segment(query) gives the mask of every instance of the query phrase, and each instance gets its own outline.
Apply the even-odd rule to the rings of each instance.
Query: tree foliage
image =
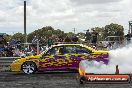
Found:
[[[97,27],[93,28],[90,30],[94,29],[97,33],[98,31],[98,40],[101,41],[105,39],[104,32],[105,31],[104,27],[100,28],[102,27]]]
[[[28,37],[28,42],[32,42],[32,40],[33,40],[35,36],[39,39],[47,39],[52,36],[55,35],[64,37],[68,36],[71,37],[75,35],[79,37],[80,38],[85,38],[85,33],[80,32],[76,34],[72,33],[74,32],[63,33],[65,32],[60,29],[56,29],[56,31],[53,27],[49,26],[45,26],[47,27],[44,27],[40,29],[34,31],[30,33],[29,33],[27,37]],[[97,31],[99,35],[98,34],[98,39],[99,41],[103,41],[106,37],[111,36],[121,36],[123,40],[124,33],[124,29],[122,25],[112,23],[108,25],[107,25],[104,27],[97,27],[91,28],[91,30],[93,29]],[[12,36],[8,36],[10,37],[6,39],[9,41],[11,39],[20,39],[23,43],[24,41],[24,35],[21,33],[17,33]]]
[[[105,26],[104,35],[104,37],[111,36],[120,36],[123,41],[124,31],[124,29],[122,25],[112,23],[110,24]]]
[[[28,33],[28,42],[32,42],[32,41],[35,36],[39,39],[44,39],[42,38],[47,39],[50,37],[54,35],[60,36],[64,35],[64,31],[62,31],[59,29],[56,30],[50,26],[47,26],[40,29],[36,30],[35,31],[30,33],[29,35]]]
[[[120,36],[124,35],[124,31],[123,33],[124,29],[123,26],[117,24],[111,23],[110,25],[106,25],[105,28],[105,36]]]
[[[24,34],[20,33],[16,33],[11,37],[11,39],[20,40],[23,44],[25,39]]]
[[[72,32],[67,32],[69,33],[65,33],[65,35],[71,38],[73,35],[74,37],[74,33]]]
[[[10,42],[12,37],[11,35],[8,35],[4,36],[4,39],[7,41],[5,42]]]
[[[97,31],[95,32],[98,32],[99,36],[98,37],[99,42],[101,39],[101,41],[106,39],[104,38],[107,38],[109,36],[120,36],[121,38],[122,39],[123,39],[124,33],[124,29],[122,25],[112,23],[108,25],[106,25],[106,26],[101,28],[99,27],[91,28],[92,31],[93,29]]]

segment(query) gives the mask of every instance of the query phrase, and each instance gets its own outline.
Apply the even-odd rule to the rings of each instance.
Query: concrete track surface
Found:
[[[58,73],[56,72],[52,73],[54,72],[50,73],[52,72],[44,73],[39,73],[28,75],[21,73],[5,72],[0,72],[0,88],[132,88],[132,82],[127,84],[89,84],[79,85],[78,80],[77,82],[76,77],[77,73],[66,72],[64,73],[65,72]]]

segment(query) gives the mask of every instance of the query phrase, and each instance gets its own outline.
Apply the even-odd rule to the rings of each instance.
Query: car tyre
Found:
[[[37,71],[37,67],[35,63],[30,61],[26,61],[28,62],[24,62],[21,67],[21,70],[26,74],[32,74],[36,72]]]

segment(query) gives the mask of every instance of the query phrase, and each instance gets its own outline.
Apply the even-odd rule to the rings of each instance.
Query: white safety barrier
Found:
[[[15,60],[21,58],[19,57],[0,57],[0,72],[3,71],[9,71],[10,69],[10,67],[9,67],[11,63]]]

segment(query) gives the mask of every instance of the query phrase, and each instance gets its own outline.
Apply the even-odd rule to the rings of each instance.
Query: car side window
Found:
[[[92,52],[88,49],[84,47],[78,46],[66,46],[65,49],[65,54],[74,54],[72,53],[77,54],[82,54],[87,53],[88,54]]]
[[[46,52],[46,56],[54,55],[55,53],[55,48],[52,48]]]
[[[75,49],[74,51],[73,47],[70,46],[66,46],[64,50],[65,50],[65,54],[68,54],[75,53]]]
[[[90,50],[84,47],[78,46],[76,51],[78,55],[79,54],[86,54],[84,53],[89,54],[92,52]]]
[[[60,47],[54,47],[49,50],[46,52],[46,56],[55,56],[53,55],[63,54],[64,52],[63,51],[63,47],[59,46]]]

